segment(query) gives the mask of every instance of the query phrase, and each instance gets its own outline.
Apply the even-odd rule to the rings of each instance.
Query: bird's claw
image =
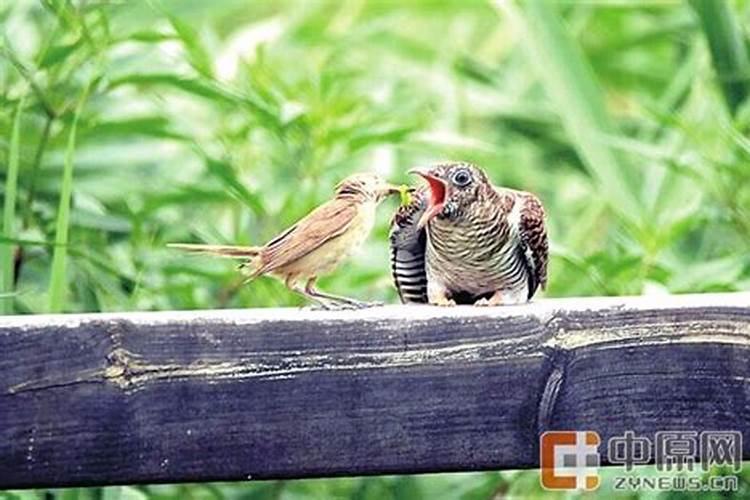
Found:
[[[364,309],[376,307],[380,307],[384,306],[384,303],[379,301],[372,301],[368,302],[364,301],[366,302],[360,302],[357,304],[357,308],[360,309]]]
[[[317,303],[313,304],[310,304],[301,308],[304,310],[309,311],[327,311],[332,309],[330,305],[321,303]]]
[[[349,301],[321,302],[307,307],[306,309],[317,311],[323,310],[327,311],[348,310],[358,310],[381,306],[384,304],[380,302]]]
[[[444,300],[439,300],[434,302],[433,305],[440,307],[453,307],[457,305],[457,303],[452,299],[442,299]]]
[[[499,306],[504,303],[502,293],[497,292],[490,297],[484,297],[478,300],[474,304],[474,306],[479,307],[490,307]]]
[[[342,303],[342,308],[347,309],[351,309],[358,310],[381,306],[385,305],[381,302],[374,301],[372,302],[362,301],[350,300]]]

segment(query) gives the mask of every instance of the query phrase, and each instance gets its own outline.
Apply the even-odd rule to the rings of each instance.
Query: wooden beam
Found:
[[[538,435],[545,430],[594,430],[606,438],[631,430],[650,437],[657,430],[739,430],[745,434],[744,458],[750,455],[750,293],[658,297],[544,300],[528,305],[497,308],[447,308],[390,306],[362,311],[324,312],[279,309],[0,317],[0,484],[2,488],[307,477],[526,468],[538,466]]]

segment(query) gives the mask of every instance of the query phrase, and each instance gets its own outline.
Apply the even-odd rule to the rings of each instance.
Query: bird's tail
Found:
[[[193,253],[197,253],[213,255],[226,258],[241,259],[250,259],[259,255],[262,251],[262,247],[251,247],[224,245],[185,244],[181,243],[173,243],[166,245],[170,248],[174,248]]]
[[[262,247],[251,247],[224,245],[214,245],[174,243],[166,245],[170,248],[173,248],[193,253],[207,254],[225,258],[239,259],[246,260],[239,265],[239,269],[246,278],[245,283],[251,281],[260,275],[264,273],[264,269],[261,256]]]

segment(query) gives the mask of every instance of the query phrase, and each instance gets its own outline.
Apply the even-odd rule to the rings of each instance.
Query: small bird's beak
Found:
[[[392,184],[388,184],[385,189],[385,195],[388,196],[398,194],[402,193],[401,192],[401,187]]]
[[[444,180],[436,176],[426,169],[412,169],[408,173],[418,175],[426,180],[430,189],[430,196],[428,208],[418,222],[418,228],[422,228],[426,226],[429,221],[439,214],[444,208],[447,189],[447,185]]]
[[[389,183],[384,186],[378,190],[378,199],[383,199],[389,196],[401,193],[401,187]]]

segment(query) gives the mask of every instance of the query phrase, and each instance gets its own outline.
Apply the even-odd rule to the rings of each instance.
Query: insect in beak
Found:
[[[401,194],[403,190],[401,186],[397,186],[393,184],[388,184],[379,190],[378,195],[381,199],[392,195]]]

